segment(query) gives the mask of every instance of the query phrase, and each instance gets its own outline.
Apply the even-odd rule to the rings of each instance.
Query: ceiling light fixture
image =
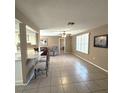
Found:
[[[66,35],[65,31],[64,31],[61,36],[63,37],[61,38],[65,38],[66,36]]]
[[[67,36],[64,30],[63,33],[61,35],[62,38],[65,38]],[[68,24],[66,25],[71,26],[75,24],[76,23],[72,22],[68,22]],[[71,36],[71,34],[68,35]]]

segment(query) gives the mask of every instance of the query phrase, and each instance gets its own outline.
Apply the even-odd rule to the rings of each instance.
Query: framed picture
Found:
[[[94,47],[107,48],[108,48],[108,35],[107,34],[105,35],[94,36]]]
[[[40,46],[47,46],[48,44],[48,39],[46,38],[42,38],[44,39],[40,39]]]

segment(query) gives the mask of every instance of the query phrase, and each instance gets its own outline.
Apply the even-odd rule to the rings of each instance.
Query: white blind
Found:
[[[88,54],[88,51],[89,47],[88,49],[89,45],[89,33],[85,33],[87,34],[84,34],[76,36],[76,50],[84,53]]]

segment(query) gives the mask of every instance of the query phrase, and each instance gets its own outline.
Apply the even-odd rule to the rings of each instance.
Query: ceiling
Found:
[[[18,9],[35,24],[41,31],[41,35],[51,36],[58,35],[64,31],[66,31],[66,33],[70,33],[73,35],[93,28],[99,26],[103,25],[108,23],[108,0],[15,0],[16,2],[16,8]],[[67,26],[68,22],[73,22],[76,24],[72,26]]]
[[[17,19],[15,19],[15,31],[16,33],[20,33],[19,30],[20,32],[19,28],[20,30],[19,26],[19,23],[22,23]],[[37,32],[33,29],[27,25],[26,26],[26,31],[31,34],[34,33],[39,33]]]

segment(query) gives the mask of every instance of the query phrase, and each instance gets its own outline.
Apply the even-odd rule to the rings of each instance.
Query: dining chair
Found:
[[[38,62],[35,67],[34,72],[34,76],[36,80],[37,75],[41,70],[41,72],[45,71],[46,72],[46,76],[48,76],[49,62],[49,52],[48,49],[44,50],[42,54],[41,53],[38,59]]]

